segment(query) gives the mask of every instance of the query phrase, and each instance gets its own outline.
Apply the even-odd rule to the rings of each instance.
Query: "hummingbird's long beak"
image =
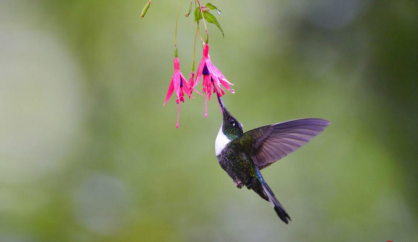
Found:
[[[221,108],[222,113],[225,113],[225,107],[223,102],[219,95],[217,94],[218,101]]]

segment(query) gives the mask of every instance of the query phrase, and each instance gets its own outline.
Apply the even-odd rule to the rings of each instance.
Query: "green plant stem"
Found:
[[[197,26],[194,38],[193,52],[192,67],[192,72],[194,72],[195,66],[195,56],[196,44],[197,36],[199,29],[198,23],[197,22]]]
[[[208,43],[209,39],[209,35],[208,30],[206,23],[206,22],[203,12],[202,7],[200,1],[201,0],[197,0],[198,4],[199,4],[199,8],[201,12],[202,17],[205,29],[206,37],[206,41],[204,42]]]
[[[175,45],[175,57],[178,57],[177,44],[177,35],[178,25],[179,13],[182,0],[179,0],[178,6],[177,8],[176,19],[175,34],[174,47]]]

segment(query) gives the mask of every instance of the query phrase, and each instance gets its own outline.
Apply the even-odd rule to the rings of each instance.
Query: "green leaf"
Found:
[[[217,7],[211,4],[212,3],[208,3],[207,2],[206,7],[212,10],[217,10]]]
[[[205,18],[208,23],[210,23],[214,24],[219,28],[223,35],[224,38],[224,33],[220,25],[215,16],[208,12],[205,12],[203,13]]]
[[[202,19],[202,17],[201,12],[199,7],[196,7],[195,11],[194,12],[195,20],[196,22]]]
[[[217,13],[220,14],[221,14],[221,12],[217,7],[210,3],[208,3],[207,2],[206,7],[212,10],[217,10]]]

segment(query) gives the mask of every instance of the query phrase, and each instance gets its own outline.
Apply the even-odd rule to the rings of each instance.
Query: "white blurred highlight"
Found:
[[[73,146],[72,142],[78,128],[83,112],[81,97],[82,97],[80,83],[82,83],[79,70],[70,54],[70,52],[48,33],[15,23],[4,23],[0,22],[0,174],[0,182],[15,183],[30,182],[41,177],[51,171],[55,171],[64,165],[64,157]]]

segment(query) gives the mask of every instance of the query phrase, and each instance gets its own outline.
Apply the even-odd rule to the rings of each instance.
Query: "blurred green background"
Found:
[[[235,86],[236,94],[227,94],[223,101],[246,130],[267,124],[303,117],[319,117],[331,120],[333,125],[304,148],[265,170],[263,174],[292,218],[290,225],[283,224],[268,204],[251,191],[236,189],[232,181],[220,167],[214,153],[214,142],[221,123],[221,114],[215,100],[209,102],[209,117],[204,119],[204,97],[197,96],[181,105],[180,129],[175,128],[177,107],[173,98],[166,107],[162,107],[173,70],[173,48],[176,1],[154,1],[145,19],[139,17],[146,0],[0,0],[0,242],[169,241],[384,241],[418,241],[418,3],[411,0],[352,0],[210,1],[223,11],[218,18],[225,32],[225,39],[213,25],[209,27],[212,60]],[[193,19],[180,16],[178,43],[182,71],[187,77],[190,71],[194,30]],[[186,13],[189,2],[184,0],[180,14]],[[197,59],[201,58],[201,47],[197,46]]]

